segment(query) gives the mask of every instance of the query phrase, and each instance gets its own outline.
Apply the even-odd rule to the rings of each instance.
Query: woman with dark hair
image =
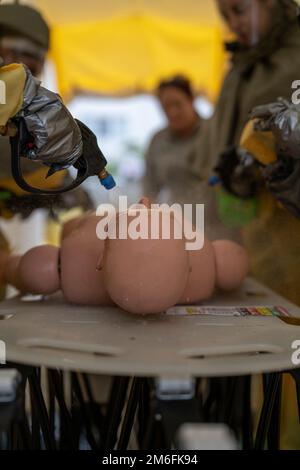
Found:
[[[146,170],[144,180],[144,193],[154,198],[158,198],[161,191],[172,191],[172,188],[182,184],[182,180],[183,174],[189,173],[192,162],[198,152],[198,139],[201,128],[201,120],[194,107],[194,97],[191,85],[187,78],[180,76],[175,77],[160,82],[157,89],[157,94],[159,101],[168,121],[167,127],[156,133],[153,137],[146,155]]]
[[[205,216],[206,232],[209,237],[214,238],[222,236],[233,237],[232,231],[222,226],[217,219],[213,192],[207,183],[210,172],[210,162],[201,151],[199,143],[204,122],[195,109],[194,100],[194,93],[188,78],[178,75],[167,80],[161,81],[157,88],[157,96],[168,121],[168,125],[153,136],[146,154],[146,169],[143,184],[143,193],[160,203],[193,204],[193,210],[196,203],[205,203]],[[200,180],[199,184],[199,161],[200,163]]]

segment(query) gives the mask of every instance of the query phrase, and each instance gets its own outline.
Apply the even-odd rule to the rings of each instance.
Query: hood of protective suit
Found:
[[[50,31],[46,22],[40,13],[35,9],[27,5],[23,5],[16,3],[18,4],[0,4],[0,37],[9,34],[26,37],[47,51],[49,49],[50,35]]]

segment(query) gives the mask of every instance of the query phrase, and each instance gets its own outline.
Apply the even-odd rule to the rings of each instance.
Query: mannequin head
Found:
[[[26,253],[19,262],[18,269],[18,280],[22,291],[34,294],[49,295],[54,293],[59,290],[60,286],[59,271],[58,272],[59,260],[59,248],[49,245],[41,245],[33,248]]]

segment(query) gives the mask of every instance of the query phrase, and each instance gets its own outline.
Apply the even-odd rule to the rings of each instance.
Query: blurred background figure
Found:
[[[86,192],[79,188],[69,193],[59,196],[30,196],[19,188],[14,182],[11,172],[11,151],[8,137],[0,137],[0,152],[1,158],[0,173],[0,211],[1,225],[10,241],[11,246],[18,251],[26,250],[35,244],[45,240],[45,225],[48,214],[56,210],[65,211],[76,207],[90,210],[93,206],[90,198]],[[35,77],[41,78],[50,44],[50,30],[44,18],[35,8],[17,3],[5,4],[0,3],[0,55],[5,66],[12,63],[24,63]],[[43,188],[43,181],[47,172],[47,168],[40,167],[26,159],[22,160],[22,170],[25,177],[28,181],[32,178],[40,182],[39,187]],[[67,171],[58,173],[56,177],[57,186],[64,186],[71,180]],[[6,198],[4,203],[1,195],[7,195],[8,190],[12,198]],[[3,248],[9,244],[1,234]],[[13,219],[9,222],[5,222],[4,219]],[[20,217],[25,221],[21,222]]]
[[[292,0],[217,0],[218,7],[229,27],[236,36],[236,41],[226,46],[231,52],[231,67],[224,81],[220,96],[212,119],[202,140],[202,148],[205,155],[209,155],[213,166],[217,160],[223,170],[223,174],[232,172],[237,158],[240,139],[244,128],[249,118],[250,111],[255,107],[275,101],[279,96],[290,100],[292,93],[292,83],[299,76],[300,64],[300,33],[297,4]],[[241,213],[250,200],[255,201],[255,211],[246,222],[241,214],[241,223],[244,242],[251,256],[252,274],[263,283],[292,301],[300,305],[299,289],[296,284],[300,274],[299,265],[296,260],[300,251],[300,222],[290,213],[279,206],[276,200],[264,185],[257,185],[255,192],[247,194],[240,183],[239,192],[243,197],[240,201]],[[228,191],[222,191],[219,198],[226,202],[228,214],[235,212],[240,194],[231,197]],[[244,182],[247,186],[247,178]]]
[[[299,78],[300,64],[299,47],[300,49],[299,6],[292,0],[216,0],[216,4],[228,27],[235,36],[235,40],[227,44],[227,49],[231,56],[231,64],[223,84],[213,117],[202,136],[201,147],[205,155],[211,159],[212,169],[218,162],[218,167],[222,168],[221,177],[230,179],[232,195],[229,187],[223,179],[223,189],[218,191],[219,208],[224,222],[241,228],[242,240],[250,256],[251,274],[258,280],[294,303],[300,305],[300,296],[299,283],[300,269],[298,260],[300,249],[300,220],[295,216],[297,205],[293,205],[293,212],[278,203],[284,190],[290,195],[296,195],[298,187],[295,183],[295,178],[299,177],[297,167],[278,178],[275,190],[272,194],[267,168],[264,179],[257,171],[257,184],[249,188],[249,180],[245,175],[246,171],[250,177],[248,163],[245,157],[245,174],[240,173],[240,180],[230,177],[233,173],[237,176],[241,161],[239,150],[241,136],[253,108],[260,106],[260,110],[280,97],[290,101],[292,93],[292,83]],[[294,386],[290,378],[285,377],[283,391],[282,436],[281,448],[299,449],[299,424]],[[281,158],[278,154],[278,164]]]
[[[289,99],[291,95],[291,89],[292,83],[299,74],[300,64],[299,48],[300,44],[300,30],[297,16],[298,6],[293,0],[215,0],[220,12],[230,29],[236,36],[236,40],[225,45],[231,56],[231,66],[225,78],[212,120],[202,141],[203,147],[203,152],[208,153],[213,165],[218,160],[221,154],[230,146],[238,146],[242,131],[249,118],[249,114],[253,107],[274,101],[280,96]]]
[[[151,178],[149,173],[148,160],[145,156],[153,137],[159,130],[168,126],[168,120],[158,98],[157,91],[153,94],[140,93],[132,96],[118,97],[105,96],[101,97],[93,96],[77,96],[68,104],[72,114],[91,127],[97,136],[105,155],[109,156],[109,163],[108,167],[118,180],[118,184],[126,194],[131,203],[137,201],[145,192],[150,190]],[[197,117],[196,128],[201,119],[206,119],[212,116],[213,105],[204,95],[199,94],[193,99],[187,98],[192,105],[192,120]],[[96,204],[103,202],[106,194],[96,190],[97,182],[91,179],[84,184]],[[186,141],[194,140],[194,154],[197,150],[196,146],[197,128],[191,138]],[[174,139],[173,148],[180,144],[180,139]],[[188,162],[183,161],[184,168],[186,171]],[[187,97],[183,91],[183,100]],[[182,140],[184,146],[185,139]]]
[[[202,152],[201,141],[205,119],[201,118],[195,107],[195,98],[191,83],[186,77],[178,75],[160,82],[157,89],[157,95],[162,109],[167,119],[167,126],[154,135],[145,156],[146,166],[143,184],[143,194],[148,195],[159,203],[193,204],[193,219],[195,212],[195,204],[205,204],[205,226],[206,234],[213,239],[221,236],[234,237],[234,232],[224,227],[219,221],[217,216],[214,193],[208,183],[210,172],[210,159]]]
[[[162,196],[161,192],[173,192],[178,185],[183,186],[185,178],[187,174],[192,178],[199,175],[193,175],[191,170],[199,152],[198,144],[199,136],[201,132],[201,119],[195,108],[194,101],[194,97],[191,85],[188,79],[182,76],[176,76],[160,83],[157,90],[158,99],[167,119],[168,123],[166,127],[155,134],[152,139],[146,155],[146,167],[144,181],[143,192],[149,196],[161,200]],[[188,188],[182,188],[183,191]]]
[[[41,14],[33,8],[16,3],[14,4],[2,4],[0,11],[0,54],[3,60],[4,65],[15,63],[25,63],[35,77],[40,78],[42,74],[47,52],[48,52],[50,44],[50,31],[48,25]]]

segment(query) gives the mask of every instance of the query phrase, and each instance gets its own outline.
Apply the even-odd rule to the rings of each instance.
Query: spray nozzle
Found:
[[[116,183],[112,175],[104,168],[100,173],[98,176],[101,184],[102,185],[108,190],[110,190],[116,187]]]

